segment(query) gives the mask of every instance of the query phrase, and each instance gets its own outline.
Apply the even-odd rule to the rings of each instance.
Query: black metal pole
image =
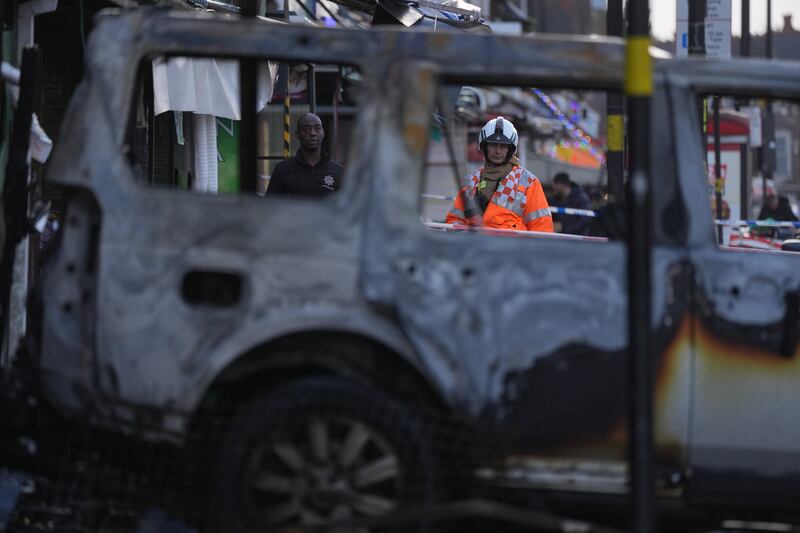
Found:
[[[715,95],[713,98],[713,115],[714,137],[714,147],[715,163],[714,167],[715,171],[715,216],[717,220],[723,219],[723,212],[722,195],[724,183],[721,173],[721,158],[720,135],[720,97]],[[717,225],[717,233],[718,243],[722,245],[723,233],[723,225]]]
[[[307,72],[307,95],[309,106],[309,112],[316,114],[316,80],[315,67],[313,64],[309,64],[309,68]],[[309,10],[312,16],[312,20],[316,21],[318,20],[317,15],[316,0],[309,0]],[[302,0],[299,1],[302,5]]]
[[[689,55],[698,55],[705,56],[706,51],[705,46],[705,20],[707,12],[707,7],[706,0],[689,0],[689,21],[688,26],[689,34],[688,51]]]
[[[773,162],[774,135],[772,111],[772,106],[771,101],[767,99],[764,114],[764,141],[761,148],[762,155],[761,159],[762,169],[762,206],[766,205],[767,189],[767,184],[768,180],[773,178],[773,171],[772,160]],[[766,42],[766,57],[770,60],[773,56],[773,36],[771,20],[772,8],[772,4],[771,0],[767,0],[767,19]]]
[[[339,146],[338,142],[339,138],[338,133],[339,114],[338,107],[342,92],[341,69],[336,77],[332,100],[332,136],[330,145],[332,157],[335,161],[340,161],[339,156]]]
[[[768,98],[765,103],[764,116],[764,139],[762,145],[762,171],[763,177],[762,204],[766,202],[767,190],[767,181],[773,179],[775,160],[775,152],[774,117],[772,109],[772,101]]]
[[[257,192],[258,175],[258,135],[256,107],[257,97],[257,75],[258,61],[253,58],[240,58],[240,110],[241,118],[239,136],[239,162],[240,192]],[[255,17],[257,10],[257,0],[247,0],[242,7],[242,15],[248,17]]]
[[[147,158],[147,175],[146,179],[149,184],[155,184],[155,163],[156,131],[154,109],[154,93],[152,71],[150,70],[145,75],[145,86],[143,107],[147,123],[146,132],[147,142],[146,146]]]
[[[740,198],[741,202],[740,207],[740,220],[749,220],[749,197],[751,184],[749,180],[749,167],[748,163],[749,153],[749,145],[743,144],[740,147],[740,159],[741,163],[740,168]]]
[[[628,331],[629,345],[628,368],[628,444],[631,508],[631,531],[638,533],[655,533],[654,504],[653,415],[652,383],[651,290],[652,202],[650,161],[650,108],[653,83],[650,53],[649,5],[647,0],[628,0],[629,21],[625,91],[627,98],[628,134],[630,154],[630,177],[628,181],[628,198],[626,203],[628,235],[627,251],[628,257]]]
[[[9,340],[5,337],[9,326],[10,300],[11,286],[13,282],[13,270],[17,245],[25,238],[29,230],[29,197],[28,185],[30,166],[28,158],[32,119],[40,86],[41,54],[38,47],[24,48],[22,53],[18,102],[13,117],[5,179],[2,185],[2,199],[5,230],[0,269],[0,313],[2,317],[0,324],[0,352],[9,348],[2,345]],[[15,354],[8,353],[9,361]]]
[[[609,202],[623,202],[624,172],[624,98],[622,93],[617,91],[609,91],[607,98],[607,137],[608,141],[607,162],[608,188]],[[624,28],[624,16],[622,0],[608,0],[608,4],[606,16],[607,34],[611,36],[623,37]]]
[[[307,95],[309,107],[309,112],[316,114],[316,83],[315,66],[311,63],[307,72]]]
[[[284,159],[288,159],[290,156],[291,130],[291,101],[289,91],[289,67],[288,63],[283,63],[280,67],[279,72],[280,72],[279,76],[282,80],[281,86],[284,94],[283,107],[283,153]]]
[[[766,43],[766,58],[773,58],[773,35],[771,19],[772,11],[772,0],[767,0],[767,14]]]
[[[289,64],[285,62],[280,65],[279,72],[279,77],[281,81],[281,86],[284,98],[283,103],[283,153],[284,159],[288,159],[290,155],[291,129],[291,103],[289,91]],[[290,20],[289,0],[283,0],[283,19],[288,24]]]
[[[707,7],[706,0],[689,0],[689,30],[688,55],[702,57],[706,56],[705,39],[705,20],[707,12]],[[700,98],[698,104],[698,114],[701,121],[701,130],[704,136],[707,136],[706,104],[704,98]],[[705,154],[707,151],[707,139],[703,138],[703,148]]]
[[[748,146],[742,146],[740,150],[741,164],[740,198],[741,202],[740,209],[740,219],[745,220],[749,218],[749,196],[751,184],[749,178],[750,174],[748,170],[748,160],[750,155]],[[750,0],[742,0],[741,21],[741,40],[740,55],[743,57],[749,57],[751,53],[750,14]]]
[[[741,42],[740,55],[743,57],[749,57],[751,52],[750,18],[750,0],[742,0],[741,23]]]

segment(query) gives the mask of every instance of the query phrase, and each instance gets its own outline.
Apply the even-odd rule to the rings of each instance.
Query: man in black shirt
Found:
[[[554,198],[550,205],[557,207],[573,208],[577,209],[590,210],[591,206],[590,200],[579,184],[571,182],[569,175],[565,172],[558,172],[553,179],[553,184]],[[587,235],[591,219],[585,216],[557,214],[553,216],[556,232],[580,235]]]
[[[765,204],[762,208],[759,214],[759,220],[763,220],[772,219],[776,221],[796,221],[798,220],[791,208],[788,198],[782,195],[770,194],[768,193]]]
[[[339,190],[343,168],[339,163],[331,160],[321,147],[324,136],[324,132],[320,118],[311,112],[298,119],[296,135],[300,143],[300,147],[295,156],[277,164],[271,176],[266,194],[283,194],[309,196],[321,196]]]

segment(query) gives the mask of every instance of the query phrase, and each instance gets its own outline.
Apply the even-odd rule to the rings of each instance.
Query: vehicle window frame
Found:
[[[678,161],[680,179],[687,192],[690,226],[690,244],[725,251],[737,251],[724,249],[717,244],[716,227],[710,202],[706,201],[707,193],[699,194],[698,186],[705,187],[706,176],[704,166],[707,156],[703,144],[706,134],[700,129],[699,101],[700,95],[717,94],[728,97],[756,99],[765,98],[794,102],[800,106],[800,75],[796,61],[751,59],[731,60],[705,59],[701,61],[686,59],[674,59],[658,62],[657,67],[667,79],[670,89],[670,97],[683,112],[681,118],[676,118],[675,136],[683,132],[682,137],[674,139],[676,150],[682,153],[682,159]],[[682,149],[688,141],[697,146],[687,157]],[[698,183],[698,176],[703,176],[702,183]]]
[[[452,85],[467,85],[515,88],[532,87],[545,91],[561,90],[592,91],[606,94],[623,91],[614,83],[592,81],[580,86],[578,80],[543,76],[543,79],[534,79],[535,74],[509,76],[504,78],[502,74],[492,73],[479,81],[471,74],[462,74],[455,68],[440,73],[436,80],[436,95],[434,107],[430,112],[429,128],[437,124],[433,118],[443,88]],[[530,238],[541,237],[597,243],[602,242],[625,242],[624,237],[602,239],[562,234],[549,235],[533,234],[524,230],[518,231],[508,230],[509,233],[518,233],[522,236]],[[674,124],[667,128],[653,127],[652,147],[658,142],[670,149],[664,153],[674,154],[676,149],[672,135]],[[688,207],[680,175],[680,167],[676,164],[672,164],[669,179],[684,212]],[[668,81],[658,72],[654,72],[654,82],[663,99],[670,99]],[[679,242],[658,237],[660,228],[655,228],[655,245],[685,245],[688,238],[688,230],[684,232]],[[664,165],[657,168],[654,164],[652,180],[656,188],[659,181],[664,185]],[[426,139],[426,145],[420,184],[420,190],[424,190],[426,177],[427,157],[430,139]],[[492,233],[500,234],[502,230],[464,230],[459,233],[486,234]],[[423,211],[424,199],[420,195],[417,212],[419,216]],[[608,204],[613,210],[620,210],[623,203]],[[428,233],[441,233],[429,230],[421,220],[419,225]],[[662,222],[656,216],[654,226]],[[668,209],[667,205],[659,205],[662,209]],[[451,161],[451,168],[456,167],[456,163]],[[464,176],[458,176],[459,183]],[[449,133],[443,129],[445,136]]]
[[[237,56],[209,55],[178,52],[166,54],[150,54],[141,56],[135,70],[135,76],[130,98],[130,103],[124,126],[125,132],[125,160],[134,178],[132,186],[139,189],[167,191],[179,194],[204,194],[194,191],[176,187],[160,187],[149,182],[139,171],[139,163],[130,149],[133,145],[136,127],[137,109],[146,87],[148,78],[152,84],[152,74],[142,75],[146,72],[150,73],[152,62],[157,59],[188,58],[211,59],[234,61],[253,58],[243,55]],[[340,202],[335,198],[351,196],[354,186],[349,182],[358,180],[357,173],[350,173],[345,165],[341,186],[335,193],[320,197],[307,198],[284,196],[275,199],[253,193],[249,194],[245,192],[206,194],[204,196],[224,198],[253,196],[271,201],[312,201],[316,203]],[[327,66],[355,68],[363,78],[368,69],[366,60],[363,64],[353,63],[324,63],[308,61],[291,56],[279,60],[270,56],[256,58],[260,61],[283,61],[291,63],[306,63]],[[353,123],[353,133],[348,144],[348,154],[358,148],[354,142],[358,128],[359,116],[364,110],[364,100],[356,102],[357,111]],[[300,104],[301,109],[306,109],[307,104]],[[264,108],[275,102],[271,99]]]

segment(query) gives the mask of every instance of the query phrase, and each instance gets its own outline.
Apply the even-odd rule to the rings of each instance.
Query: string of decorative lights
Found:
[[[579,148],[586,150],[601,164],[605,164],[605,154],[595,148],[592,143],[592,138],[581,129],[577,123],[577,113],[572,119],[566,116],[549,96],[539,89],[533,87],[532,91],[559,121],[561,121],[567,131],[575,139],[579,146],[571,145],[562,140],[559,145],[564,147]],[[577,103],[573,102],[572,107],[577,112]]]

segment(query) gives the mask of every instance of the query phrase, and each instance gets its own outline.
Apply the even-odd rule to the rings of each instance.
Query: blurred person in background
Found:
[[[730,208],[728,202],[722,198],[722,211],[721,215],[720,220],[730,220],[731,218]],[[716,197],[713,193],[710,197],[710,202],[712,213],[712,215],[716,220],[717,216],[717,212]]]
[[[777,221],[798,221],[798,219],[792,210],[787,197],[770,191],[766,197],[766,201],[759,214],[758,219],[763,220],[771,219]]]
[[[558,172],[553,179],[553,206],[586,210],[592,209],[589,197],[577,183],[571,182],[569,175],[565,172]],[[575,215],[555,214],[554,219],[555,232],[580,235],[587,235],[590,223],[591,217]]]

